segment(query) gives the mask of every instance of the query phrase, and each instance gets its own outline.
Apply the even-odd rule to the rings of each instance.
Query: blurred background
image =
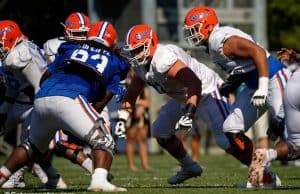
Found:
[[[59,36],[63,36],[63,27],[60,23],[72,12],[82,12],[89,16],[92,23],[98,20],[106,20],[112,22],[115,26],[119,36],[119,40],[122,40],[125,34],[131,26],[141,23],[145,23],[152,26],[156,31],[162,43],[170,42],[178,45],[189,51],[195,57],[201,60],[206,60],[205,52],[196,52],[195,48],[190,48],[183,38],[183,29],[182,31],[184,17],[188,10],[197,5],[207,5],[215,8],[221,25],[229,25],[237,27],[252,35],[256,41],[266,48],[274,52],[283,47],[292,48],[299,52],[300,50],[300,0],[195,0],[42,0],[0,0],[0,19],[11,19],[17,22],[20,26],[23,33],[41,47],[46,40]],[[166,100],[165,96],[159,95],[150,89],[151,99],[151,122],[155,119],[161,106]],[[149,142],[149,148],[150,152],[158,152],[158,147],[150,137]],[[215,68],[211,63],[211,68]]]

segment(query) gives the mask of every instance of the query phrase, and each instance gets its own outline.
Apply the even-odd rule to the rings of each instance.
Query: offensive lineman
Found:
[[[179,184],[190,178],[200,176],[202,172],[202,169],[197,162],[193,161],[187,153],[182,143],[174,133],[179,130],[189,131],[192,126],[192,119],[204,120],[215,136],[217,144],[224,150],[228,149],[230,145],[225,135],[222,130],[222,124],[225,119],[228,112],[225,99],[220,97],[217,86],[222,84],[223,80],[213,71],[189,55],[180,48],[174,45],[164,45],[158,43],[158,37],[151,27],[141,24],[132,27],[127,33],[124,47],[125,55],[130,63],[135,73],[124,97],[119,112],[119,120],[116,125],[116,134],[121,137],[125,137],[125,122],[129,116],[139,94],[142,90],[145,84],[153,87],[159,93],[166,94],[172,98],[161,108],[160,113],[157,119],[151,127],[151,133],[157,140],[161,147],[165,149],[175,158],[179,161],[182,168],[176,175],[168,179],[168,184]]]
[[[0,168],[0,186],[15,171],[31,160],[39,160],[47,151],[51,139],[57,129],[62,128],[72,133],[82,140],[89,144],[92,148],[94,167],[91,183],[88,190],[95,191],[126,191],[125,188],[116,187],[106,180],[107,174],[112,162],[114,147],[115,144],[109,130],[105,125],[104,121],[90,103],[101,101],[108,91],[114,94],[117,92],[120,80],[124,73],[127,74],[127,65],[116,55],[111,52],[117,38],[116,32],[113,26],[107,22],[97,22],[90,30],[88,35],[90,42],[79,47],[75,45],[73,49],[69,49],[63,55],[59,55],[55,62],[50,65],[48,69],[43,75],[41,88],[35,97],[31,123],[31,127],[29,141],[19,146],[11,155],[4,165]],[[126,69],[121,69],[122,65]]]
[[[16,126],[19,123],[23,123],[22,136],[22,143],[27,137],[26,131],[27,132],[29,124],[28,122],[32,109],[34,96],[39,89],[39,82],[43,71],[45,71],[47,64],[39,48],[32,42],[28,40],[22,33],[18,25],[14,21],[8,20],[2,20],[0,23],[0,58],[2,61],[2,65],[6,82],[6,92],[4,101],[0,107],[0,113],[7,115],[5,122],[5,130],[9,130]],[[61,178],[52,167],[50,163],[43,161],[42,168],[46,171],[47,177],[45,175],[37,164],[33,164],[33,169],[45,185],[46,186],[57,188],[66,188],[66,185]],[[3,185],[4,188],[25,187],[25,185],[22,181],[22,177],[23,173],[21,168],[13,177]]]

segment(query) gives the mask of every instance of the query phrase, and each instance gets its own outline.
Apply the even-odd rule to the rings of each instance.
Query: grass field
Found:
[[[233,187],[234,184],[246,180],[247,174],[247,169],[242,167],[239,163],[230,156],[225,154],[204,156],[199,160],[204,170],[201,177],[191,179],[180,185],[174,186],[168,185],[167,178],[175,173],[178,169],[176,161],[167,154],[150,155],[150,162],[153,169],[152,172],[146,172],[141,169],[137,172],[132,173],[127,171],[127,165],[125,155],[116,155],[112,167],[112,173],[116,179],[112,180],[114,184],[128,188],[128,193],[141,194],[146,193],[153,194],[157,193],[162,194],[178,194],[182,193],[189,194],[197,193],[206,194],[212,194],[223,193],[232,194],[253,193],[257,194],[268,193],[277,194],[300,193],[300,168],[293,165],[283,166],[276,162],[271,165],[271,170],[276,171],[282,182],[283,186],[275,189],[238,189]],[[6,190],[2,189],[0,193],[10,194],[27,193],[65,193],[63,194],[91,193],[86,191],[91,176],[79,167],[62,158],[55,158],[53,162],[55,166],[62,175],[69,188],[62,191],[46,191],[38,189],[39,182],[37,178],[28,173],[25,176],[27,189],[22,189]],[[4,157],[1,155],[0,160],[3,164]],[[135,157],[137,164],[140,164],[138,158]]]

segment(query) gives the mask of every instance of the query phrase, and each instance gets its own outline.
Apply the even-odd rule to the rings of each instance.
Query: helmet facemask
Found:
[[[6,46],[5,45],[5,41],[9,41],[7,40],[6,39],[6,33],[8,32],[3,32],[3,35],[1,40],[0,41],[0,60],[4,60],[7,56],[9,54],[10,50],[14,48],[17,43],[18,43],[20,39],[18,38],[17,37],[15,41],[11,46],[11,48],[10,48]]]
[[[87,40],[87,34],[89,30],[89,28],[85,26],[81,27],[79,28],[81,29],[72,29],[67,27],[69,26],[67,26],[63,23],[60,24],[63,25],[65,29],[64,31],[66,39],[69,41],[82,41]]]
[[[124,46],[124,50],[130,53],[130,56],[128,56],[128,60],[132,66],[136,67],[137,66],[141,66],[145,65],[149,62],[150,50],[151,40],[153,39],[149,38],[151,39],[145,39],[145,41],[136,45],[133,47],[130,45],[126,45]]]
[[[4,47],[3,41],[1,41],[0,44],[0,60],[1,60],[5,59],[8,54],[8,49]]]
[[[203,23],[197,23],[191,26],[185,26],[184,29],[184,36],[188,43],[192,46],[200,46],[205,40],[205,35],[200,32],[201,28],[203,27]]]

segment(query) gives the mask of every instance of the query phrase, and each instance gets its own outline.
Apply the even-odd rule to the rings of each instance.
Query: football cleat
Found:
[[[249,167],[248,176],[248,181],[254,186],[259,186],[261,183],[262,185],[264,170],[267,164],[267,159],[266,149],[256,149],[253,155],[251,163]]]
[[[45,189],[67,189],[67,185],[66,184],[60,175],[56,178],[48,179],[48,181],[44,184],[41,186]]]
[[[201,176],[203,170],[202,169],[197,162],[193,162],[191,165],[187,166],[182,166],[181,170],[179,172],[178,171],[176,175],[169,178],[168,181],[169,184],[178,184],[182,183],[186,180],[190,178],[195,177]]]
[[[10,177],[1,187],[2,188],[23,188],[25,187],[24,176],[19,174],[15,174],[17,173],[14,174],[11,176]]]
[[[254,188],[254,186],[248,181],[246,182],[242,182],[234,185],[234,187],[239,188]]]
[[[123,192],[128,190],[126,188],[118,187],[110,183],[105,179],[106,180],[101,181],[98,179],[92,178],[90,186],[88,187],[88,191],[98,192],[102,191],[107,192]]]
[[[273,188],[281,186],[281,181],[277,175],[273,172],[272,172],[266,167],[264,167],[262,171],[259,169],[251,169],[250,167],[248,178],[248,182],[254,187]]]

